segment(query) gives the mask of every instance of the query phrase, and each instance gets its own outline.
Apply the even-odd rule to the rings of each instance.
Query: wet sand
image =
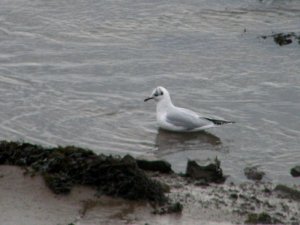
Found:
[[[111,225],[132,224],[186,224],[187,220],[189,224],[198,224],[193,218],[186,218],[186,220],[181,220],[182,215],[153,215],[151,206],[144,202],[139,202],[129,201],[118,198],[113,198],[105,196],[100,197],[95,195],[95,190],[91,188],[80,186],[75,187],[69,195],[57,195],[52,193],[45,184],[41,176],[36,176],[24,175],[24,170],[15,166],[0,166],[0,191],[1,201],[0,212],[1,224],[12,225],[18,224],[27,225],[51,225],[55,224],[66,225],[71,223],[83,225],[107,224]]]
[[[174,201],[178,201],[184,205],[182,214],[153,215],[151,206],[144,202],[129,201],[121,199],[95,195],[96,191],[92,188],[77,186],[67,195],[57,195],[52,193],[45,184],[41,176],[37,176],[24,175],[24,170],[18,167],[12,166],[0,166],[0,197],[1,201],[0,212],[1,224],[10,225],[20,224],[25,225],[51,225],[55,224],[66,225],[72,223],[78,225],[112,224],[116,225],[123,224],[170,224],[181,225],[186,224],[197,225],[201,220],[201,224],[239,224],[244,222],[249,212],[266,212],[287,224],[294,222],[299,224],[299,217],[300,205],[299,201],[288,198],[284,198],[272,191],[275,185],[268,183],[245,183],[241,185],[226,184],[222,185],[198,186],[177,175],[163,175],[156,173],[148,174],[153,178],[164,182],[171,186],[171,191],[168,195]]]

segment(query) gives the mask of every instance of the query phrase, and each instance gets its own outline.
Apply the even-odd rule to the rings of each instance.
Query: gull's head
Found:
[[[144,99],[145,102],[149,100],[153,99],[158,102],[164,99],[168,98],[168,99],[170,98],[169,93],[164,87],[159,86],[154,89],[152,93],[148,98]]]

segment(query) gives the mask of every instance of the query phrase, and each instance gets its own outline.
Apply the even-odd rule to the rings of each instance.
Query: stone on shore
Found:
[[[298,190],[294,188],[289,187],[285,185],[280,184],[275,187],[274,191],[278,193],[281,197],[295,200],[300,201],[300,190]]]
[[[299,177],[300,175],[300,165],[296,165],[298,166],[293,167],[290,172],[293,177]]]
[[[220,162],[217,158],[214,160],[208,159],[208,160],[201,162],[197,162],[193,160],[189,160],[187,164],[186,172],[186,176],[192,178],[196,180],[201,180],[208,183],[212,182],[215,183],[222,183],[225,181],[226,177],[223,176],[223,174],[222,170],[220,166]]]
[[[251,180],[255,180],[258,181],[262,180],[262,179],[265,174],[263,171],[259,171],[257,167],[247,167],[244,169],[244,173],[247,178]]]
[[[173,171],[171,167],[171,164],[163,160],[157,160],[151,161],[140,159],[136,159],[137,165],[140,169],[148,171],[155,171],[163,173],[168,173],[166,174],[173,173]]]

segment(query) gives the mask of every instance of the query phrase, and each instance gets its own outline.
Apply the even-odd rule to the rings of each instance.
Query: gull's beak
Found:
[[[153,99],[153,97],[149,97],[145,99],[144,100],[145,103],[147,101]]]

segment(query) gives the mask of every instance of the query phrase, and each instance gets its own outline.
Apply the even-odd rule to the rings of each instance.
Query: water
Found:
[[[47,146],[60,145],[76,145],[90,148],[99,153],[146,155],[154,156],[168,160],[176,171],[184,171],[187,159],[214,157],[221,159],[224,170],[235,181],[244,181],[243,168],[247,166],[258,166],[267,173],[267,179],[275,182],[300,183],[289,175],[290,168],[300,162],[299,146],[300,132],[300,78],[299,74],[300,56],[300,46],[295,43],[280,48],[271,39],[263,40],[258,36],[272,34],[272,32],[299,32],[300,16],[300,2],[296,0],[274,1],[237,0],[215,1],[208,0],[170,1],[142,1],[58,0],[53,1],[35,0],[0,0],[0,139],[29,141]],[[179,135],[157,130],[155,118],[155,103],[142,101],[159,84],[169,89],[175,105],[189,108],[203,114],[222,117],[238,123],[210,130],[206,133]]]

